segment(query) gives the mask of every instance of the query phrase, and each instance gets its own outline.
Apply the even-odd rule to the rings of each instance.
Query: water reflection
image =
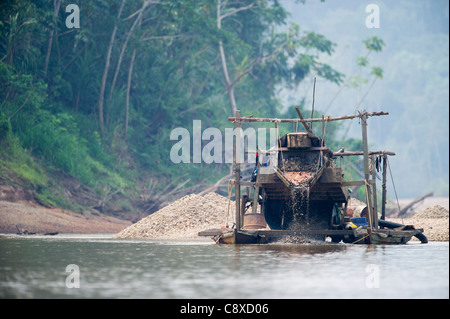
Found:
[[[375,246],[334,244],[306,245],[287,244],[247,245],[217,245],[208,241],[169,241],[123,240],[100,237],[74,237],[32,238],[0,237],[0,297],[5,298],[195,298],[426,298],[448,298],[448,243],[412,244],[397,246]],[[80,270],[80,289],[68,289],[64,283],[68,275],[65,271],[67,264],[77,264]],[[368,270],[375,269],[379,277],[379,287],[374,289],[367,286]]]
[[[253,251],[261,253],[267,252],[268,253],[272,253],[281,256],[287,254],[306,254],[311,255],[318,254],[322,254],[335,252],[342,251],[348,248],[350,246],[343,244],[295,244],[271,243],[273,244],[261,245],[236,245],[236,248],[241,250],[245,252],[251,252]]]

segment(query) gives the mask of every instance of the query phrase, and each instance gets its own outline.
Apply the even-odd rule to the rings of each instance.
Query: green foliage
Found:
[[[222,29],[217,29],[217,1],[180,0],[165,2],[149,2],[143,11],[143,0],[83,1],[79,4],[82,16],[80,29],[67,29],[65,25],[64,1],[55,16],[55,1],[5,1],[0,10],[0,144],[9,146],[1,149],[3,167],[9,166],[34,188],[40,188],[41,200],[52,205],[67,206],[61,195],[51,195],[44,170],[55,170],[73,176],[102,195],[116,189],[123,193],[137,191],[138,184],[146,184],[144,179],[155,178],[161,181],[156,187],[160,191],[188,180],[184,187],[211,184],[228,172],[228,165],[175,165],[169,161],[170,131],[177,127],[191,128],[193,120],[203,120],[204,128],[213,126],[221,129],[232,126],[226,119],[230,115],[218,45],[222,40],[231,77],[236,80],[235,93],[238,106],[244,114],[259,116],[279,116],[281,106],[276,92],[280,86],[295,88],[309,76],[314,75],[339,85],[344,82],[344,75],[323,62],[322,57],[332,55],[337,45],[319,33],[301,30],[298,25],[290,25],[282,32],[276,31],[286,24],[289,13],[276,1],[255,1],[223,2],[223,14],[231,14],[222,21]],[[374,37],[364,42],[368,50],[378,52],[385,43]],[[15,167],[7,152],[15,153],[24,165]],[[329,123],[327,136],[331,136],[341,128]],[[103,110],[99,106],[102,82],[105,88]],[[373,67],[372,75],[381,79],[383,70]],[[367,61],[359,60],[360,67],[368,67]],[[100,118],[104,118],[104,129],[100,125]]]
[[[366,49],[370,50],[368,51],[381,52],[383,47],[385,44],[383,40],[375,36],[373,36],[363,41],[363,42],[365,45]]]
[[[364,67],[368,65],[369,63],[368,59],[365,57],[359,57],[357,60],[357,65],[361,67]]]
[[[6,134],[0,140],[0,147],[2,151],[0,153],[0,176],[7,181],[14,185],[18,183],[20,186],[28,188],[40,189],[48,185],[48,177],[44,169],[40,164],[36,163],[30,153],[24,150],[18,138],[13,135],[9,129]]]
[[[300,43],[304,48],[309,49],[314,48],[318,50],[320,52],[326,53],[330,56],[334,51],[336,44],[332,42],[326,38],[322,35],[311,31],[308,31],[302,38],[300,42]]]
[[[379,67],[373,67],[371,72],[370,74],[375,76],[376,78],[381,79],[383,78],[383,69]]]
[[[380,53],[384,45],[384,41],[374,36],[362,41],[367,51],[365,56],[361,56],[356,59],[357,71],[352,74],[353,75],[348,76],[344,83],[345,86],[355,89],[360,89],[364,88],[368,83],[369,85],[360,101],[358,101],[357,106],[358,107],[361,105],[373,87],[376,81],[383,79],[383,69],[378,66],[371,66],[369,59],[370,54],[374,52]]]

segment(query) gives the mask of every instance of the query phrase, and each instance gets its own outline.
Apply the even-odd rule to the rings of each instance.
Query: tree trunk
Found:
[[[226,59],[223,47],[222,41],[220,41],[219,44],[219,50],[220,54],[223,73],[224,73],[225,83],[230,104],[231,113],[234,117],[237,108],[234,93],[234,85],[230,80],[227,66]]]
[[[54,12],[53,19],[54,29],[50,30],[47,48],[47,50],[44,67],[44,77],[46,77],[48,69],[48,66],[52,48],[54,34],[54,30],[57,26],[56,25],[57,19],[57,15],[59,11],[61,3],[61,0],[54,0]]]
[[[234,88],[237,83],[242,79],[242,77],[249,73],[262,61],[266,58],[270,56],[275,52],[269,54],[265,56],[261,56],[254,60],[254,61],[248,69],[235,76],[233,80],[230,79],[225,53],[223,46],[223,42],[219,40],[219,51],[221,60],[222,68],[225,80],[225,84],[230,104],[230,109],[233,117],[235,115],[237,108],[234,92]],[[234,15],[239,12],[252,9],[255,5],[255,2],[245,6],[234,9],[229,10],[223,14],[222,10],[226,7],[228,0],[223,5],[221,0],[217,0],[217,29],[221,31],[222,20],[226,18]]]
[[[127,142],[128,140],[128,133],[129,111],[129,101],[131,88],[131,84],[132,76],[134,65],[136,53],[136,48],[134,48],[133,51],[131,59],[130,64],[128,75],[127,86],[126,96],[125,117],[125,138]],[[143,13],[146,7],[148,2],[144,1],[141,11],[136,21],[139,26],[141,26]],[[133,26],[127,39],[127,43],[129,38],[129,37],[133,31],[135,23]]]
[[[230,104],[231,113],[233,114],[237,114],[236,113],[237,108],[234,94],[234,86],[230,86],[227,91],[228,91],[229,100]]]
[[[128,33],[122,46],[118,61],[114,75],[109,95],[108,99],[108,103],[107,105],[109,106],[111,102],[112,96],[120,69],[124,54],[128,45],[129,40],[136,26],[141,24],[143,14],[145,9],[149,2],[148,0],[144,0],[142,7],[138,10],[139,14],[136,19],[133,23]]]
[[[432,192],[427,194],[426,194],[414,200],[407,205],[398,212],[398,216],[396,217],[401,217],[405,215],[406,215],[407,211],[413,207],[416,204],[422,201],[428,197],[430,197],[434,195]]]
[[[128,139],[128,130],[129,112],[129,101],[131,86],[131,82],[133,69],[135,60],[136,52],[136,48],[135,48],[132,55],[129,68],[127,85],[126,98],[125,120],[125,136],[126,142]]]
[[[117,24],[116,24],[113,29],[108,49],[106,61],[102,79],[99,98],[98,109],[99,115],[100,129],[103,136],[104,134],[104,119],[103,114],[104,96],[108,71],[109,69],[112,50],[114,44],[116,32],[117,32]],[[121,14],[125,1],[126,0],[122,0],[122,2],[118,15],[118,19],[120,19]]]
[[[225,80],[225,84],[227,91],[230,104],[230,107],[232,116],[235,116],[236,110],[237,109],[234,94],[234,86],[231,81],[229,76],[227,64],[224,50],[222,41],[219,41],[219,51],[221,60],[222,68]],[[217,27],[220,31],[221,27],[222,16],[221,13],[221,0],[218,0],[217,7]]]

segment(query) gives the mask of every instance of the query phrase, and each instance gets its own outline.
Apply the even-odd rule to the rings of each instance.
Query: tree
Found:
[[[237,82],[246,74],[250,72],[253,67],[251,67],[245,71],[236,76],[235,79],[231,80],[228,70],[225,53],[223,46],[223,41],[219,39],[219,51],[221,60],[222,68],[225,80],[225,84],[230,103],[231,115],[234,116],[237,108],[235,98],[234,91],[234,87]],[[217,29],[220,30],[222,29],[222,21],[226,18],[235,15],[241,11],[250,10],[256,3],[250,3],[249,5],[232,9],[229,11],[224,13],[226,6],[226,2],[224,5],[221,0],[217,0]],[[254,67],[257,63],[256,61],[253,63]]]
[[[53,3],[54,8],[53,17],[53,27],[49,32],[47,51],[47,53],[45,59],[44,69],[43,74],[44,72],[44,77],[46,77],[48,69],[49,61],[52,49],[54,35],[56,30],[56,33],[58,29],[57,26],[57,18],[61,3],[61,0],[54,0]]]
[[[235,87],[245,76],[255,71],[260,66],[267,69],[272,68],[271,74],[278,80],[270,83],[273,92],[273,86],[282,81],[287,85],[298,85],[312,70],[316,71],[319,76],[336,83],[341,83],[343,75],[328,65],[320,62],[316,53],[324,53],[331,55],[334,51],[335,44],[319,34],[308,32],[301,34],[297,25],[292,25],[283,33],[276,33],[275,27],[284,23],[287,13],[275,2],[271,5],[266,1],[244,1],[233,3],[227,1],[217,0],[216,9],[217,30],[222,31],[224,20],[232,18],[240,21],[242,25],[249,21],[256,21],[255,23],[262,32],[255,37],[259,42],[240,36],[244,33],[235,29],[222,32],[228,43],[237,47],[229,50],[233,52],[244,51],[239,46],[250,48],[243,55],[241,62],[230,72],[227,60],[236,60],[232,53],[226,55],[222,38],[218,41],[218,45],[225,85],[229,99],[231,114],[235,114],[236,108]],[[289,61],[295,60],[293,68],[289,66]],[[233,42],[231,32],[235,32]]]
[[[100,89],[98,104],[98,113],[101,133],[104,135],[105,131],[104,124],[104,117],[103,113],[104,97],[106,84],[107,76],[109,69],[112,51],[114,45],[117,29],[117,22],[114,27],[111,35],[111,39],[109,44],[107,52],[105,65]],[[118,13],[117,19],[120,19],[123,7],[125,3],[125,0],[123,0]]]

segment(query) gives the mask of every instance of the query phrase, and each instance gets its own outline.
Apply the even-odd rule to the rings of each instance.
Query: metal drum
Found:
[[[248,213],[243,216],[244,218],[243,225],[242,229],[262,229],[266,228],[267,225],[263,214],[257,213]]]
[[[347,209],[347,216],[351,218],[354,217],[367,217],[367,215],[368,209],[366,205],[362,205],[358,206],[348,206]]]

